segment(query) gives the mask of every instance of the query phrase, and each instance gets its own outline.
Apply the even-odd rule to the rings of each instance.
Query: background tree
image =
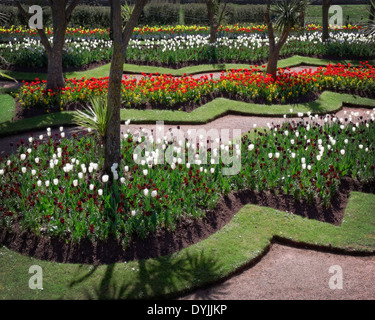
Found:
[[[322,29],[323,27],[322,34],[322,41],[324,42],[328,40],[329,38],[329,9],[331,5],[331,0],[323,0],[322,5]]]
[[[110,70],[107,101],[108,109],[111,115],[104,139],[105,156],[103,172],[111,175],[111,168],[114,163],[120,163],[121,143],[120,131],[121,121],[120,115],[121,103],[121,84],[123,72],[123,65],[125,61],[125,56],[129,41],[136,26],[143,9],[147,2],[147,0],[137,0],[127,23],[123,30],[121,3],[120,0],[110,0],[112,11],[113,9],[113,53]]]
[[[217,38],[217,33],[218,29],[222,23],[227,4],[226,1],[221,7],[221,0],[205,0],[207,9],[209,23],[210,25],[210,42],[211,44],[216,42]]]
[[[284,0],[275,2],[271,9],[271,0],[267,0],[267,5],[265,13],[265,22],[268,28],[269,48],[269,58],[266,71],[266,73],[271,74],[275,79],[277,71],[277,64],[279,59],[279,55],[282,47],[286,42],[290,32],[293,27],[299,24],[300,12],[305,12],[307,7],[308,1],[304,0]],[[276,42],[274,30],[279,32],[280,36],[277,42]],[[271,14],[275,16],[274,27],[271,19]]]
[[[65,87],[65,83],[62,64],[62,55],[65,42],[66,30],[73,11],[81,0],[47,0],[51,8],[52,15],[53,35],[53,40],[51,44],[44,29],[37,29],[41,42],[45,49],[47,54],[48,60],[47,89],[54,90],[58,88]],[[22,6],[18,0],[14,0],[14,1],[20,12],[28,21],[32,15],[29,14]]]

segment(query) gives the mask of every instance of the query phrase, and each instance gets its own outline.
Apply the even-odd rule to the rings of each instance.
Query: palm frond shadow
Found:
[[[98,270],[101,268],[95,267],[88,272],[82,275],[82,271],[80,267],[68,287],[72,288],[79,285],[83,287],[82,292],[86,299],[112,300],[125,299],[135,299],[150,298],[163,299],[172,298],[185,292],[181,288],[181,283],[193,284],[190,290],[198,288],[208,280],[216,281],[220,276],[222,267],[212,253],[207,253],[203,250],[197,253],[189,251],[177,258],[173,255],[164,256],[151,261],[147,260],[139,260],[133,270],[131,276],[121,279],[121,274],[125,265],[119,263],[104,266],[105,270],[100,275],[96,285],[93,288],[88,286],[91,277],[98,277]],[[205,291],[204,295],[198,297],[205,299],[216,299]]]

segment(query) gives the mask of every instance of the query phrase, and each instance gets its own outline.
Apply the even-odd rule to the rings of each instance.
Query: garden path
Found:
[[[278,244],[273,244],[269,252],[255,265],[233,276],[224,282],[202,289],[197,290],[178,299],[185,300],[211,299],[216,300],[371,300],[375,299],[375,256],[359,257],[320,252],[312,250],[300,249]],[[329,283],[332,276],[338,275],[338,269],[333,269],[333,273],[329,273],[331,266],[340,266],[342,273],[342,289],[331,289]]]

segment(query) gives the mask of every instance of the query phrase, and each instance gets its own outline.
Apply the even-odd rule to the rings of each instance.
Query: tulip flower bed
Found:
[[[282,103],[295,102],[310,98],[324,90],[354,93],[372,96],[375,89],[375,68],[363,62],[360,67],[347,66],[340,64],[321,67],[313,73],[308,70],[297,72],[289,72],[281,69],[275,81],[270,75],[264,75],[264,68],[259,68],[232,70],[222,73],[220,79],[215,80],[208,76],[203,76],[198,79],[188,76],[177,78],[170,75],[145,74],[142,80],[128,79],[122,81],[122,96],[123,106],[129,108],[145,108],[148,104],[155,108],[189,110],[190,106],[196,107],[210,99],[221,96],[226,96],[238,100],[260,103]],[[36,81],[29,83],[25,83],[17,96],[20,105],[23,109],[32,111],[37,109],[49,112],[70,109],[75,106],[87,103],[90,97],[106,94],[108,86],[108,78],[92,79],[67,79],[67,86],[56,92],[45,92],[45,81]]]
[[[21,140],[17,153],[0,160],[0,225],[10,227],[15,221],[36,234],[62,237],[68,240],[78,241],[87,238],[93,241],[110,237],[121,239],[125,242],[135,234],[144,237],[159,228],[173,228],[181,219],[203,217],[207,209],[214,209],[220,196],[236,190],[253,190],[259,192],[270,190],[293,196],[295,200],[305,200],[309,203],[319,202],[328,207],[339,186],[341,177],[357,178],[361,183],[375,182],[375,135],[374,112],[366,119],[349,114],[345,120],[328,116],[319,118],[310,115],[308,121],[293,121],[262,130],[256,129],[231,143],[212,145],[209,150],[206,165],[197,154],[189,164],[188,153],[198,154],[199,147],[188,136],[186,141],[178,140],[171,144],[168,138],[154,141],[152,137],[133,137],[128,130],[122,142],[121,163],[112,166],[113,183],[109,176],[99,174],[103,161],[102,147],[98,144],[97,133],[84,133],[82,137],[75,136],[71,139],[66,139],[62,129],[54,137],[48,129],[47,136],[30,137],[28,144]],[[222,162],[223,154],[232,155],[239,173],[225,176],[222,171],[229,165]],[[145,152],[143,160],[137,158],[135,150],[147,140],[157,151]],[[172,151],[173,162],[160,164],[160,157],[168,150]]]
[[[151,27],[147,26],[134,28],[133,38],[138,39],[146,39],[150,37],[158,38],[160,37],[178,35],[209,35],[210,30],[208,26],[190,25],[179,25],[175,26],[157,26]],[[221,35],[229,36],[233,34],[241,34],[262,33],[267,31],[267,25],[223,25],[218,28],[218,33]],[[109,29],[103,29],[67,28],[66,34],[67,38],[88,37],[92,37],[109,40]],[[38,37],[38,32],[34,29],[13,26],[10,28],[0,28],[0,34],[3,40],[5,38],[17,38],[21,39],[27,37]],[[348,31],[357,32],[363,29],[363,26],[350,25],[339,28],[330,28],[330,32],[335,32]],[[311,24],[306,26],[304,31],[308,32],[322,31],[322,26]],[[53,28],[46,28],[46,33],[49,35],[53,35]],[[303,31],[299,29],[297,30],[293,29],[293,31]]]
[[[222,26],[219,30],[217,42],[214,46],[209,43],[209,27],[181,27],[149,28],[136,29],[127,51],[127,62],[131,63],[175,67],[212,62],[258,63],[268,59],[268,43],[267,34],[263,26],[257,26],[249,28],[241,28],[237,26]],[[302,33],[297,31],[293,32],[280,52],[281,56],[301,55],[306,56],[327,56],[340,58],[361,59],[369,59],[375,56],[374,36],[367,37],[357,30],[347,29],[338,30],[332,29],[330,35],[330,41],[322,44],[319,28],[313,27]],[[67,33],[66,48],[63,54],[63,67],[78,67],[85,65],[109,60],[112,53],[112,43],[106,30],[68,29]],[[45,68],[47,64],[47,57],[44,49],[38,37],[34,35],[35,31],[12,29],[4,30],[0,42],[1,56],[8,61],[12,68]],[[52,30],[47,28],[47,33],[52,36]]]

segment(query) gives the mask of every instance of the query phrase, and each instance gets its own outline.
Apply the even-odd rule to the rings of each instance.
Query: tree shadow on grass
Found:
[[[82,275],[82,269],[80,266],[74,279],[70,283],[68,287],[73,288],[81,286],[83,295],[87,299],[111,300],[118,299],[139,299],[146,298],[166,299],[174,297],[184,292],[185,287],[189,287],[190,290],[208,282],[217,281],[220,277],[222,266],[214,255],[205,251],[194,252],[186,250],[185,254],[163,256],[157,259],[141,260],[131,264],[120,263],[108,265],[101,267],[94,267],[88,272]],[[205,299],[216,299],[205,291],[203,296],[199,298]],[[101,268],[105,269],[99,274]]]

